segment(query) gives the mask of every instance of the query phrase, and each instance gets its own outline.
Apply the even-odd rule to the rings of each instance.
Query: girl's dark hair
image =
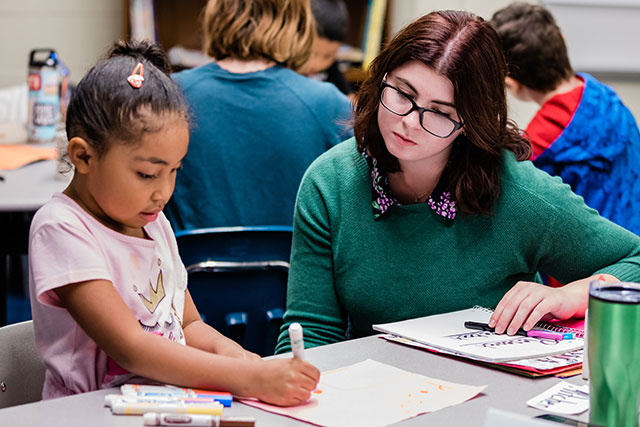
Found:
[[[157,122],[156,116],[172,113],[187,118],[187,107],[180,90],[170,77],[170,66],[166,55],[160,47],[149,41],[119,41],[114,44],[107,57],[91,68],[73,91],[66,115],[66,126],[67,138],[81,137],[93,146],[100,156],[107,151],[111,142],[115,139],[125,143],[135,144],[144,133],[161,130],[162,123]],[[127,79],[139,62],[144,65],[144,80],[140,88],[133,88]]]
[[[356,96],[354,130],[359,150],[365,150],[377,159],[379,167],[386,173],[399,172],[400,168],[397,159],[388,152],[378,126],[377,118],[381,82],[386,74],[411,61],[419,61],[450,81],[454,89],[454,100],[457,112],[464,124],[464,133],[459,134],[454,143],[449,164],[444,172],[449,183],[448,191],[454,194],[460,212],[464,214],[490,214],[501,190],[502,154],[503,148],[512,151],[519,160],[529,159],[531,151],[530,146],[507,116],[505,85],[506,66],[499,39],[492,27],[481,18],[470,13],[461,11],[436,11],[417,19],[402,30],[385,46],[371,64],[366,78]]]

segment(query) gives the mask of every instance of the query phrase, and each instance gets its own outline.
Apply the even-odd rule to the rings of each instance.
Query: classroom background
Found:
[[[53,48],[69,72],[69,84],[75,86],[97,59],[103,57],[114,40],[150,34],[168,50],[179,70],[207,59],[200,53],[202,37],[199,16],[207,0],[22,0],[0,0],[0,144],[21,143],[27,138],[24,127],[12,135],[17,126],[7,126],[5,114],[15,124],[16,117],[26,120],[27,80],[29,53],[34,48]],[[640,118],[640,57],[634,44],[640,37],[640,0],[538,0],[529,3],[540,3],[550,9],[567,38],[570,59],[575,71],[589,73],[614,89],[636,118]],[[495,11],[509,4],[513,0],[346,0],[350,21],[345,47],[340,50],[346,77],[355,86],[363,79],[362,62],[376,54],[381,43],[416,18],[436,9],[464,9],[489,19]],[[9,288],[0,285],[0,293],[18,294],[24,306],[14,307],[21,317],[29,316],[26,294],[26,274],[15,275],[15,271],[26,270],[26,238],[29,220],[22,219],[21,214],[0,212],[0,229],[3,235],[0,248],[20,256],[6,257],[6,266],[0,272]],[[509,96],[509,115],[520,128],[525,128],[539,107],[534,102],[526,103]],[[17,217],[18,226],[5,219]],[[0,319],[4,319],[4,307],[0,307]],[[15,103],[16,93],[22,101]]]
[[[1,46],[0,89],[22,84],[26,81],[28,54],[34,47],[52,47],[69,69],[71,84],[77,83],[97,58],[103,55],[113,40],[131,34],[129,9],[137,0],[0,0],[0,34]],[[640,0],[545,0],[531,3],[542,3],[552,11],[567,39],[571,62],[577,71],[589,72],[614,89],[636,117],[640,117],[640,56],[633,54],[637,49],[632,42],[640,38],[640,27],[634,24],[640,21]],[[386,0],[383,38],[393,34],[413,19],[435,9],[465,9],[489,19],[495,11],[509,4],[510,0]],[[195,48],[199,40],[199,25],[191,19],[206,2],[205,0],[148,0],[154,5],[157,17],[156,21],[159,38],[172,45],[183,42]],[[347,0],[352,26],[349,31],[348,41],[354,45],[362,42],[367,10],[374,0]],[[532,103],[522,103],[510,97],[509,115],[524,129],[539,106]],[[161,34],[163,26],[172,30],[172,34]]]
[[[2,89],[26,86],[29,52],[35,48],[53,48],[70,71],[70,84],[76,84],[98,58],[102,57],[116,39],[126,38],[132,34],[131,5],[136,4],[152,4],[157,12],[154,31],[167,48],[183,45],[192,49],[199,44],[199,22],[192,17],[206,4],[204,0],[0,0],[0,113],[3,106]],[[640,38],[640,0],[543,0],[529,2],[543,4],[552,11],[567,38],[570,57],[575,70],[590,73],[614,89],[636,117],[640,119],[640,56],[635,45]],[[488,384],[488,391],[483,398],[470,400],[464,406],[431,414],[429,419],[434,425],[482,422],[487,408],[510,409],[522,415],[521,422],[536,414],[525,402],[557,382],[558,378],[546,378],[536,382],[519,376],[500,376],[494,371],[425,352],[408,351],[405,347],[385,347],[385,342],[374,337],[368,337],[361,341],[340,343],[339,351],[329,345],[309,351],[311,361],[322,371],[335,370],[371,354],[384,363],[401,363],[404,369],[421,374],[432,372],[445,373],[448,382]],[[362,49],[366,31],[368,11],[376,4],[384,3],[385,11],[382,17],[381,39],[386,39],[415,18],[436,9],[465,9],[489,19],[495,11],[509,4],[513,0],[346,0],[351,14],[348,42],[355,50]],[[96,403],[101,406],[104,395],[99,392],[76,398],[45,402],[41,406],[4,413],[7,418],[31,425],[41,424],[44,416],[51,423],[63,416],[94,425],[125,425],[127,419],[112,417],[109,409],[95,411]],[[509,97],[509,115],[521,128],[525,127],[540,106],[533,103],[524,103]],[[261,425],[294,425],[294,421],[236,404],[227,414],[259,416]],[[5,232],[0,232],[0,247],[16,247],[16,241]],[[356,84],[361,76],[354,61],[354,69],[349,71],[348,78]],[[571,384],[582,385],[581,378],[574,377]],[[18,251],[24,265],[26,257],[22,248]],[[194,58],[188,52],[182,51],[185,60]],[[412,425],[419,425],[425,418],[417,418]],[[4,221],[0,211],[0,231]],[[162,32],[171,27],[169,34]],[[15,377],[22,374],[16,369]],[[580,417],[586,421],[586,413]]]

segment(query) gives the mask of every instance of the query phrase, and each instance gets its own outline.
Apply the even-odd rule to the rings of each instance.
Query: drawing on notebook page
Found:
[[[583,356],[583,349],[574,350],[566,353],[559,354],[528,359],[522,359],[506,362],[492,362],[482,361],[472,357],[459,355],[434,348],[418,342],[390,334],[380,335],[380,338],[392,342],[425,350],[434,353],[470,360],[489,367],[532,378],[537,377],[553,375],[561,377],[565,377],[576,375],[582,372]]]
[[[487,331],[468,330],[464,325],[465,321],[488,322],[493,310],[477,306],[464,310],[383,324],[373,325],[374,330],[398,336],[421,343],[436,350],[450,353],[455,355],[493,363],[528,359],[565,353],[582,348],[584,343],[578,326],[566,329],[562,328],[562,322],[539,324],[535,328],[568,332],[574,332],[576,339],[560,340],[533,337],[500,335]]]

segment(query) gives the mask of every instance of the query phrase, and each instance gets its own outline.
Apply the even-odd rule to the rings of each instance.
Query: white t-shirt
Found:
[[[95,390],[121,384],[133,376],[110,359],[80,327],[61,303],[53,289],[83,281],[101,279],[110,281],[145,330],[183,344],[185,340],[182,327],[187,276],[186,271],[180,259],[174,234],[166,217],[161,212],[156,221],[147,224],[144,228],[150,240],[124,235],[106,227],[84,210],[65,194],[57,193],[34,216],[30,231],[29,256],[29,283],[36,342],[40,354],[47,368],[43,393],[44,399]]]

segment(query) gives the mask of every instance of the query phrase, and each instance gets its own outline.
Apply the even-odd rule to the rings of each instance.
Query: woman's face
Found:
[[[453,86],[447,78],[437,74],[429,67],[418,61],[411,61],[386,74],[385,82],[394,88],[385,88],[383,92],[383,101],[378,108],[378,124],[388,152],[397,158],[402,168],[416,164],[446,164],[452,148],[453,142],[462,130],[454,129],[461,120],[456,111]],[[411,100],[418,106],[434,111],[423,113],[421,125],[419,112],[415,110],[404,116],[395,113],[404,113],[412,107]],[[433,135],[433,133],[443,136],[453,130],[451,134],[443,138]],[[389,108],[397,112],[392,112]]]

